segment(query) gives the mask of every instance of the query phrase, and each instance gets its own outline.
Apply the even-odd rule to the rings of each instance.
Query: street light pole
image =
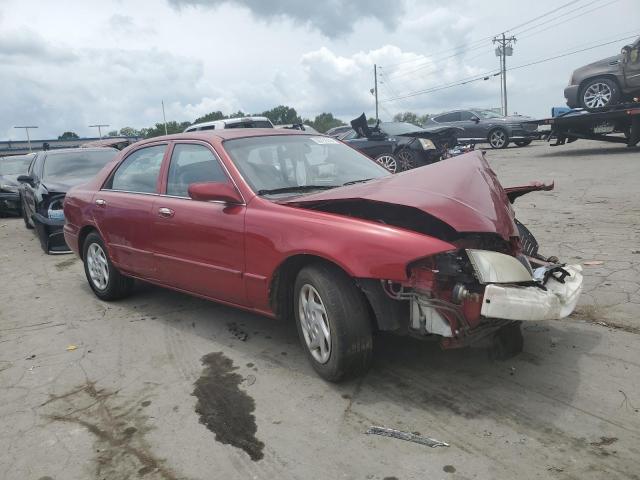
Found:
[[[513,56],[513,45],[517,39],[513,36],[506,38],[504,31],[500,37],[494,37],[493,42],[499,44],[495,51],[496,55],[500,57],[501,75],[501,90],[503,115],[507,117],[508,113],[507,89],[506,84],[506,56]]]
[[[380,121],[379,120],[378,107],[378,87],[377,70],[377,66],[378,65],[374,64],[374,86],[375,104],[375,108],[376,122]]]
[[[111,125],[107,124],[96,124],[94,125],[89,125],[90,128],[94,128],[97,127],[99,132],[99,138],[102,139],[101,128],[104,127],[108,127]]]
[[[29,152],[31,152],[32,151],[31,144],[30,140],[29,129],[36,129],[39,127],[37,126],[16,126],[13,128],[20,128],[25,129],[28,142]]]

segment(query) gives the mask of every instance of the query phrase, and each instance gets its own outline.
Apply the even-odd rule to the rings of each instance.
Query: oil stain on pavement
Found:
[[[213,432],[217,441],[243,449],[254,462],[262,459],[264,444],[256,438],[257,428],[254,415],[255,405],[254,399],[238,387],[244,378],[239,374],[234,372],[237,368],[230,359],[220,352],[216,352],[205,355],[201,360],[204,368],[201,376],[195,383],[193,394],[198,400],[195,409],[200,417],[200,422]]]

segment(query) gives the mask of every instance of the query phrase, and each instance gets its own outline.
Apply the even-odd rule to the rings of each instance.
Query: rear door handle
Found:
[[[174,211],[172,209],[164,207],[158,209],[158,214],[163,217],[167,217],[165,218],[171,217],[174,215]]]
[[[106,206],[106,201],[103,199],[96,199],[95,202],[96,205],[99,206],[103,207]]]

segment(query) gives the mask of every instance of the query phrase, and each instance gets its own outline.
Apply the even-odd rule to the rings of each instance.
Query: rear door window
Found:
[[[122,191],[141,193],[157,193],[157,183],[165,151],[167,146],[165,145],[157,145],[137,150],[128,156],[120,165],[105,188]]]
[[[176,144],[174,147],[169,168],[166,193],[171,196],[188,197],[188,188],[190,184],[204,182],[227,182],[228,179],[223,169],[215,155],[206,146],[195,144]]]
[[[451,122],[460,121],[461,117],[460,112],[451,112],[453,113],[449,113],[436,117],[435,120],[436,121],[440,123],[446,123]]]

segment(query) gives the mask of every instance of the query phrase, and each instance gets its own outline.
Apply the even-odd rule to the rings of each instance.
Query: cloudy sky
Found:
[[[573,55],[508,72],[509,111],[544,117],[553,105],[563,105],[563,90],[574,68],[618,52],[627,41],[618,39],[640,34],[640,0],[538,0],[534,1],[490,0],[143,0],[58,1],[0,0],[0,139],[23,139],[24,132],[12,128],[16,125],[39,125],[36,138],[51,138],[69,129],[83,136],[96,135],[87,125],[98,123],[111,124],[110,130],[128,126],[140,128],[162,121],[161,102],[164,98],[168,120],[189,121],[212,110],[258,112],[283,104],[294,107],[302,115],[309,118],[327,110],[347,121],[363,112],[373,116],[373,63],[380,65],[380,114],[384,121],[399,111],[436,112],[463,106],[496,107],[500,105],[499,78],[443,88],[499,69],[490,36],[509,30],[518,38],[508,68],[609,42],[613,43]],[[552,15],[543,15],[565,4],[570,4]]]

